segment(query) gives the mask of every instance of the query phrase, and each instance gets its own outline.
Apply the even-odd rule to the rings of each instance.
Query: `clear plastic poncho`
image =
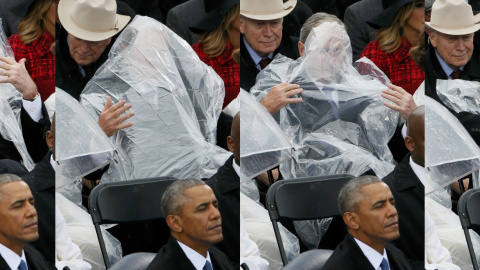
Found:
[[[350,41],[344,27],[334,22],[324,22],[312,30],[305,44],[305,55],[295,61],[278,54],[266,69],[259,73],[256,84],[251,88],[251,93],[260,101],[265,97],[272,87],[282,82],[297,84],[304,90],[302,94],[303,103],[290,104],[283,108],[274,116],[279,123],[280,128],[295,146],[294,159],[280,166],[281,173],[286,179],[310,176],[347,173],[358,176],[371,169],[380,177],[384,177],[394,169],[393,158],[387,144],[396,129],[399,113],[384,106],[385,99],[381,97],[381,90],[387,87],[378,80],[389,82],[388,78],[370,60],[362,59],[357,70],[351,63],[351,48]]]
[[[112,137],[115,147],[119,154],[119,163],[112,164],[106,174],[102,176],[102,181],[108,181],[144,178],[166,175],[178,178],[207,178],[213,175],[231,154],[215,145],[215,139],[217,120],[221,111],[224,97],[224,88],[222,80],[213,69],[202,62],[190,46],[182,39],[158,21],[148,17],[136,16],[117,39],[109,54],[109,58],[96,73],[82,92],[81,101],[88,111],[97,118],[103,109],[108,95],[115,103],[123,99],[132,104],[131,110],[136,114],[127,121],[133,122],[133,127],[121,130]]]
[[[20,114],[22,106],[22,94],[16,90],[12,84],[8,83],[2,83],[0,86],[0,134],[5,140],[12,141],[23,160],[25,167],[30,171],[34,168],[34,164],[27,150],[21,128]],[[14,59],[14,55],[2,26],[2,22],[0,18],[0,55]]]
[[[458,113],[463,112],[467,112],[480,115],[480,82],[473,81],[455,80],[437,80],[436,87],[437,94],[441,101],[449,108],[454,111]]]
[[[480,149],[462,125],[445,107],[429,97],[425,96],[425,141],[434,143],[425,143],[425,165],[426,171],[425,192],[427,195],[458,180],[467,175],[480,169]],[[479,187],[477,182],[474,186]]]
[[[60,88],[56,88],[55,141],[55,158],[57,163],[56,170],[56,184],[57,188],[70,184],[88,174],[109,164],[113,159],[114,148],[109,139],[99,125],[81,105],[77,100]]]

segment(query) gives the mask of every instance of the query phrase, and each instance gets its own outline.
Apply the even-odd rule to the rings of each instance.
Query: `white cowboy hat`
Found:
[[[478,14],[474,17],[472,7],[463,0],[436,0],[433,4],[431,14],[431,22],[425,22],[426,26],[441,33],[449,35],[464,35],[474,33],[480,29],[480,23],[479,25],[480,18]]]
[[[240,0],[240,14],[245,17],[256,20],[273,20],[277,19],[282,18],[291,12],[294,8],[296,6],[297,0],[290,0],[284,3],[282,0]]]
[[[119,32],[125,27],[131,17],[117,14],[117,5],[115,0],[61,0],[58,6],[58,13],[61,24],[69,33],[78,38],[89,41],[98,41],[105,40],[113,36]]]

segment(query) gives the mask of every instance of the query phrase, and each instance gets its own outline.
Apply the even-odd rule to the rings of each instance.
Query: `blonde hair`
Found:
[[[404,26],[410,17],[415,7],[416,2],[414,1],[405,5],[398,11],[393,20],[390,26],[381,28],[377,33],[377,40],[379,44],[380,49],[387,54],[395,51],[399,48],[402,43],[402,38],[403,30]]]
[[[229,38],[229,30],[232,25],[237,17],[239,12],[239,4],[230,9],[223,19],[220,25],[216,30],[210,31],[205,32],[199,35],[199,41],[203,44],[204,53],[210,57],[215,57],[221,54],[225,50],[226,44]]]
[[[18,27],[18,35],[21,41],[25,44],[30,44],[42,35],[44,31],[44,23],[43,18],[48,10],[53,0],[36,0],[30,7],[26,16],[22,18],[22,19]]]

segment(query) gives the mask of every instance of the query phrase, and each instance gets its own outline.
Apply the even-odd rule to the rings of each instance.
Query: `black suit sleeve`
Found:
[[[21,113],[21,118],[22,132],[25,143],[29,154],[34,162],[37,163],[45,156],[49,149],[46,143],[44,135],[50,128],[51,123],[50,122],[47,111],[43,103],[42,104],[42,112],[43,118],[37,122],[34,121],[25,110],[22,106]]]

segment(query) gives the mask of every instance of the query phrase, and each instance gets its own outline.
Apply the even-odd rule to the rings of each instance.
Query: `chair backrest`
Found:
[[[127,255],[113,265],[110,269],[113,270],[123,270],[127,269],[130,270],[143,270],[147,269],[148,266],[153,260],[157,254],[155,253],[137,252],[139,253],[134,253]]]
[[[269,188],[266,199],[267,207],[273,226],[282,259],[284,266],[288,263],[279,231],[277,222],[285,220],[306,220],[326,218],[340,215],[337,203],[339,193],[344,184],[355,177],[351,175],[341,174],[339,175],[321,176],[278,181]]]
[[[100,228],[100,224],[123,223],[152,220],[162,218],[161,205],[161,197],[168,186],[177,179],[170,177],[159,177],[157,178],[143,179],[123,181],[100,184],[92,190],[89,199],[89,208],[96,231],[106,268],[110,268],[110,263]]]
[[[472,229],[480,234],[480,188],[469,190],[462,194],[458,202],[458,206],[457,207],[458,213],[466,239],[468,248],[469,248],[471,259],[475,270],[478,270],[479,268],[473,247],[468,229]]]
[[[302,253],[298,256],[293,259],[289,264],[282,268],[282,270],[295,270],[299,269],[306,270],[321,270],[333,252],[333,250],[319,249],[314,250],[310,250]]]

